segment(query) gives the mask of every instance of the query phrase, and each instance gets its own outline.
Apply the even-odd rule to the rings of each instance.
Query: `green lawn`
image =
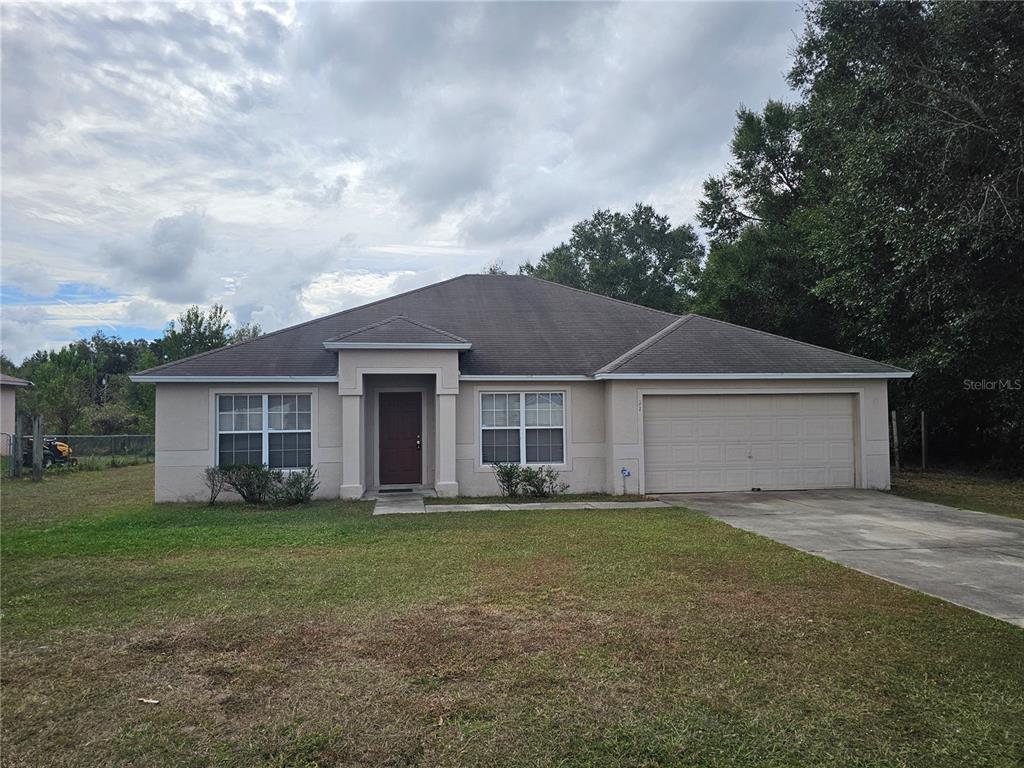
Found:
[[[905,471],[893,474],[892,493],[924,501],[1005,516],[1024,519],[1024,478],[1012,478],[953,472],[938,472]]]
[[[298,509],[257,511],[242,507],[156,506],[150,503],[151,465],[55,477],[42,484],[2,482],[2,746],[4,766],[205,766],[416,765],[439,766],[1019,766],[1024,752],[1024,631],[806,555],[686,511],[517,511],[372,518],[364,504],[321,503]]]

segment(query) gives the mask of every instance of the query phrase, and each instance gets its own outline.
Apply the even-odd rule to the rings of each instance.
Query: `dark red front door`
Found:
[[[379,397],[379,469],[381,485],[418,484],[422,482],[422,396],[420,392],[380,392]]]

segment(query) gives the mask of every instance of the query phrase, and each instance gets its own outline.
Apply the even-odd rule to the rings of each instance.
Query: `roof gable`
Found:
[[[451,348],[467,349],[472,345],[467,340],[456,335],[401,315],[396,315],[339,335],[325,341],[324,346],[329,349],[338,349],[350,347],[380,348],[397,347]]]

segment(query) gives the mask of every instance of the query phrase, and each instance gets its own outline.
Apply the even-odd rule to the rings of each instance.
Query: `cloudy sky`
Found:
[[[2,11],[2,347],[16,362],[40,347],[54,347],[98,329],[128,337],[154,337],[187,304],[224,303],[237,322],[257,321],[267,331],[501,261],[510,270],[566,238],[571,224],[599,208],[623,208],[645,200],[679,223],[692,220],[703,177],[722,168],[737,107],[789,96],[783,75],[803,19],[793,4],[463,4],[109,5],[4,5]]]

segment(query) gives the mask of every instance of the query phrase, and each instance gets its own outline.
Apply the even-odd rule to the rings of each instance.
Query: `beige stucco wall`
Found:
[[[622,466],[631,470],[624,491],[634,494],[643,490],[642,397],[646,394],[845,392],[855,395],[854,429],[857,485],[864,488],[889,488],[889,462],[887,382],[883,380],[653,381],[571,381],[553,382],[511,381],[458,381],[457,367],[453,367],[454,352],[440,351],[375,353],[358,351],[341,354],[341,383],[255,385],[159,384],[157,390],[156,497],[157,501],[198,500],[206,495],[199,473],[215,462],[213,420],[217,393],[311,393],[314,414],[313,461],[320,473],[319,497],[337,497],[343,483],[343,400],[356,402],[354,435],[362,465],[354,482],[368,489],[376,488],[376,393],[385,388],[414,386],[424,392],[424,485],[464,495],[490,495],[498,492],[491,468],[480,464],[480,396],[482,392],[559,391],[566,394],[567,424],[565,464],[556,466],[572,492],[623,492]],[[438,482],[453,464],[458,487]],[[454,441],[445,437],[451,430],[450,406],[454,412]]]
[[[865,488],[888,489],[890,481],[887,412],[887,381],[879,379],[822,379],[818,380],[769,380],[753,381],[731,380],[717,381],[701,380],[659,381],[607,381],[605,415],[608,438],[605,483],[611,492],[623,493],[622,467],[629,469],[631,476],[626,479],[626,493],[637,493],[643,490],[643,459],[641,398],[644,394],[749,393],[772,393],[847,392],[855,395],[854,434],[856,485]]]
[[[604,383],[591,381],[535,382],[526,381],[474,382],[462,381],[456,405],[456,470],[460,495],[489,495],[499,493],[492,468],[480,463],[480,395],[485,392],[564,392],[566,396],[567,431],[565,464],[552,466],[560,472],[562,480],[569,483],[571,492],[598,492],[604,489],[606,441],[604,407]]]
[[[341,396],[363,394],[363,375],[384,374],[390,375],[411,374],[427,374],[437,377],[437,392],[455,394],[459,392],[458,352],[453,350],[346,350],[338,352],[339,363],[337,391]]]
[[[156,420],[155,501],[196,501],[205,499],[206,490],[201,478],[202,470],[216,463],[214,426],[215,422],[216,395],[232,393],[263,394],[310,394],[313,414],[312,461],[318,470],[319,488],[316,496],[323,498],[337,497],[342,475],[341,450],[342,419],[341,404],[335,383],[311,384],[222,385],[165,383],[156,385]],[[230,500],[232,495],[226,494],[223,499]]]
[[[15,430],[16,398],[16,387],[0,386],[0,432],[4,433],[0,438],[0,455],[7,455],[9,450],[11,438]]]

